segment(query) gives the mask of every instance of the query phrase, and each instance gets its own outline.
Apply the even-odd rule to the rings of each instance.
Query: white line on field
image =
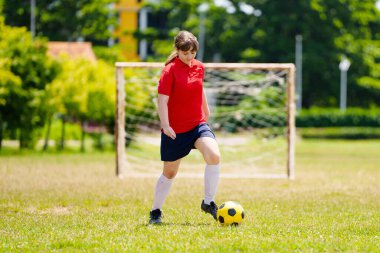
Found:
[[[232,173],[222,173],[221,175],[220,173],[220,178],[241,179],[251,179],[255,178],[260,179],[286,179],[288,175],[284,174],[252,174]],[[158,173],[128,173],[122,178],[158,178],[161,173],[162,172]],[[203,178],[205,174],[201,173],[181,173],[177,174],[176,178]]]

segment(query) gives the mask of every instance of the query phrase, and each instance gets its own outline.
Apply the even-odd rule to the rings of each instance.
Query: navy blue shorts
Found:
[[[176,134],[175,141],[163,133],[161,133],[161,149],[160,147],[161,155],[161,161],[175,161],[179,159],[184,157],[190,153],[191,149],[195,149],[194,145],[197,139],[201,137],[210,137],[215,139],[215,135],[211,130],[207,123],[202,123],[193,129],[187,132],[183,133]]]

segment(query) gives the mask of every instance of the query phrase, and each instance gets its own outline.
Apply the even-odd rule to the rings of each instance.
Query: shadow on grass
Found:
[[[151,224],[147,223],[141,224],[136,227],[138,227],[142,228],[143,227],[155,227],[155,226],[159,227],[164,226],[164,227],[169,226],[180,226],[191,227],[208,226],[212,225],[212,223],[199,222],[197,223],[184,222],[180,223],[172,222],[161,222],[163,223],[155,224]]]

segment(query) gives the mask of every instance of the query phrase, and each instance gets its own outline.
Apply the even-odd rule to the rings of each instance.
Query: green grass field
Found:
[[[222,227],[216,224],[211,217],[199,211],[203,192],[203,178],[177,178],[164,207],[164,224],[160,226],[147,225],[148,215],[152,202],[156,178],[135,178],[117,179],[114,174],[114,156],[111,152],[79,154],[72,153],[54,154],[29,153],[20,155],[9,152],[0,156],[0,252],[74,252],[78,251],[95,252],[380,252],[380,140],[357,141],[299,140],[297,144],[296,161],[296,179],[292,181],[284,179],[221,179],[217,199],[218,203],[234,199],[245,207],[246,219],[240,227]],[[156,168],[158,174],[161,168]]]

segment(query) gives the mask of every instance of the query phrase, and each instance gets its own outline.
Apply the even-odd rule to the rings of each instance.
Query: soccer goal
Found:
[[[295,65],[286,63],[282,64],[220,63],[204,63],[205,69],[204,86],[211,112],[211,116],[208,123],[215,133],[221,152],[222,160],[221,177],[236,178],[285,178],[294,179],[295,173]],[[159,154],[160,148],[160,124],[156,106],[157,86],[164,64],[162,63],[134,62],[116,62],[117,99],[115,131],[116,161],[116,173],[118,177],[133,176],[146,177],[157,176],[161,173],[162,165]],[[204,162],[200,152],[193,151],[182,160],[178,176],[189,177],[203,177]]]

